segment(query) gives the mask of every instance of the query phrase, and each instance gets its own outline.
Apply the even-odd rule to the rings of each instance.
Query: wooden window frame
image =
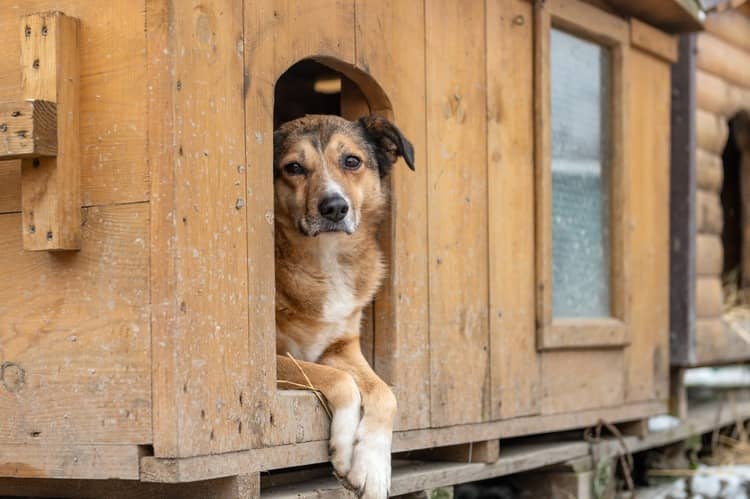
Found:
[[[539,350],[608,347],[623,347],[629,344],[629,285],[627,258],[628,213],[627,136],[627,59],[629,48],[629,24],[624,20],[577,0],[547,0],[535,2],[535,169],[536,223],[537,345]],[[553,318],[552,287],[552,202],[551,157],[550,46],[550,32],[553,27],[607,47],[611,53],[610,139],[610,207],[609,212],[610,234],[610,287],[611,317],[573,318]]]

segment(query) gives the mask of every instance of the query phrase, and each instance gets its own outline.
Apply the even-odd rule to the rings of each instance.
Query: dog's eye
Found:
[[[285,164],[284,168],[285,172],[290,175],[304,175],[306,172],[304,168],[300,164],[296,162]]]
[[[358,168],[361,164],[361,160],[358,157],[350,155],[345,158],[343,163],[345,168],[354,170]]]

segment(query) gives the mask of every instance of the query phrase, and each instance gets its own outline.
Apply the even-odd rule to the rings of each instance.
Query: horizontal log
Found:
[[[57,155],[57,122],[56,103],[37,100],[0,103],[0,160],[6,160],[52,156]]]
[[[741,87],[750,88],[750,53],[744,51],[709,33],[700,33],[697,37],[697,50],[696,63],[698,68],[720,77]]]
[[[721,157],[719,155],[705,151],[701,149],[697,149],[696,154],[697,186],[701,189],[716,193],[720,192],[723,180],[723,165]]]
[[[721,155],[726,143],[728,135],[728,123],[723,117],[698,108],[696,115],[696,134],[698,147],[716,154]]]
[[[719,38],[749,53],[750,53],[750,18],[735,10],[729,10],[724,12],[708,15],[705,21],[705,30]]]
[[[721,235],[723,224],[723,212],[720,197],[717,193],[698,189],[696,193],[696,225],[699,233]]]
[[[721,280],[719,277],[698,277],[696,284],[696,305],[695,303],[696,317],[699,319],[720,318],[723,310],[723,298]]]
[[[750,89],[743,88],[733,84],[719,77],[701,70],[696,71],[696,84],[697,104],[698,108],[723,116],[728,119],[741,109],[746,109],[750,108]]]
[[[723,249],[721,237],[716,235],[702,234],[698,234],[696,238],[696,274],[699,276],[713,276],[718,277],[721,275],[723,264]]]

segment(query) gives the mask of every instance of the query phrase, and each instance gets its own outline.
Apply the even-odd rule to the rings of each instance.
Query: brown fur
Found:
[[[363,414],[360,424],[372,432],[390,435],[396,408],[396,401],[387,385],[374,373],[361,354],[359,338],[362,309],[371,302],[385,274],[382,252],[377,243],[376,234],[387,204],[386,177],[398,156],[403,156],[413,169],[413,149],[398,129],[382,117],[368,117],[354,123],[335,116],[308,116],[283,125],[274,135],[276,306],[278,370],[281,379],[298,383],[307,383],[297,368],[284,354],[291,353],[298,359],[312,382],[326,397],[334,413],[348,407],[361,395]],[[348,217],[336,225],[321,215],[318,204],[333,191],[348,200]],[[354,487],[366,494],[367,484],[355,474],[347,476],[347,463],[341,464],[334,459],[335,470]],[[362,161],[356,169],[346,167],[346,159],[353,156]],[[378,489],[371,497],[381,497],[382,490],[373,485],[371,491]],[[332,441],[333,458],[338,451]],[[354,385],[359,393],[351,391]]]

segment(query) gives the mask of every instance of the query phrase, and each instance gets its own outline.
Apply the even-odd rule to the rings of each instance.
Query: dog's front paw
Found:
[[[384,499],[388,497],[391,479],[391,434],[387,432],[371,432],[363,431],[363,424],[357,433],[357,442],[354,447],[354,452],[351,469],[345,479],[359,496],[368,499]]]
[[[360,419],[360,400],[358,396],[352,403],[336,411],[333,415],[331,426],[331,434],[329,444],[329,449],[331,457],[331,462],[338,477],[344,479],[351,470],[354,450],[355,438]]]

